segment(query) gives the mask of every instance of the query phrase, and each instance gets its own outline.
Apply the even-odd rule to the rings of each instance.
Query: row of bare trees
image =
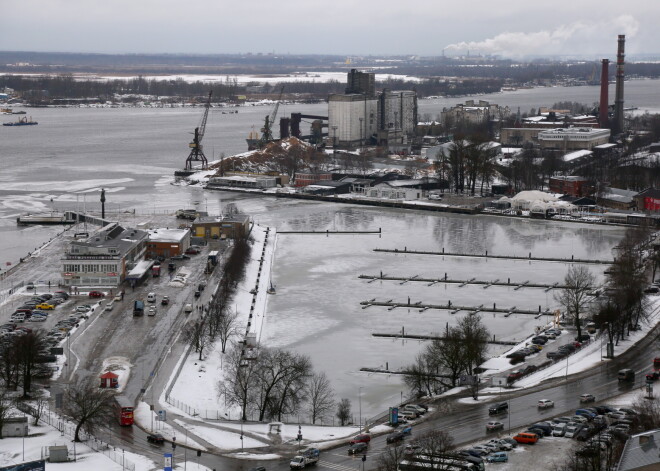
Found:
[[[12,391],[17,391],[22,387],[22,396],[25,398],[29,397],[32,389],[32,380],[38,359],[41,354],[40,352],[46,348],[44,337],[39,331],[34,331],[23,335],[11,337],[11,340],[0,345],[0,381],[5,389]]]
[[[491,146],[486,136],[476,135],[466,136],[456,136],[449,147],[448,155],[441,153],[434,163],[437,175],[440,180],[448,181],[452,191],[460,193],[466,192],[476,194],[478,184],[480,193],[487,187],[494,177],[496,166],[495,158],[496,150]]]
[[[582,265],[570,267],[564,279],[565,288],[559,291],[555,298],[563,309],[565,316],[576,329],[578,338],[581,336],[584,322],[587,318],[592,318],[608,336],[608,343],[616,345],[647,317],[647,305],[644,291],[650,271],[655,275],[656,266],[660,261],[660,253],[649,249],[649,231],[644,228],[630,228],[621,242],[615,249],[616,254],[612,265],[608,271],[607,287],[595,303],[594,296],[599,293],[595,277],[588,268]]]
[[[419,395],[433,395],[437,390],[456,387],[461,375],[473,376],[478,365],[484,361],[487,351],[487,344],[490,334],[478,314],[464,316],[455,327],[447,325],[443,336],[434,340],[421,352],[416,357],[414,363],[405,368],[404,382],[413,393]]]
[[[314,372],[309,357],[295,352],[274,348],[260,348],[249,353],[241,348],[233,348],[226,360],[227,368],[225,378],[219,385],[219,394],[225,394],[228,402],[240,407],[243,420],[247,420],[248,413],[257,412],[259,421],[271,419],[281,420],[284,415],[296,414],[304,408],[311,418],[312,424],[327,417],[335,407],[334,392],[324,372]]]

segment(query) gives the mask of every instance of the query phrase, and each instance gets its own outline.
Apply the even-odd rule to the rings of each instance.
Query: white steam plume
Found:
[[[610,38],[614,45],[610,49],[615,50],[616,38],[617,34],[625,34],[628,38],[633,36],[639,31],[639,22],[633,17],[629,15],[623,15],[611,20],[602,22],[580,21],[561,26],[551,31],[544,30],[530,33],[518,32],[506,32],[482,41],[463,42],[451,44],[445,48],[450,51],[470,52],[511,57],[573,54],[603,52],[603,43],[601,39]]]

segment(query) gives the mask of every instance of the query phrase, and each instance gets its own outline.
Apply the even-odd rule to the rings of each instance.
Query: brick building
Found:
[[[551,192],[578,197],[585,196],[592,193],[593,189],[586,178],[577,176],[559,176],[549,178],[549,188]]]
[[[190,247],[191,229],[179,229],[160,228],[149,230],[148,233],[147,252],[146,254],[147,258],[154,259],[158,257],[169,258],[172,256],[182,254]]]
[[[637,209],[643,211],[656,212],[660,211],[660,190],[653,188],[648,188],[634,196],[635,205]]]

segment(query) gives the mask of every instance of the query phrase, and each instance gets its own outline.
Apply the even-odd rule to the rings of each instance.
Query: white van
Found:
[[[108,302],[105,307],[105,311],[111,311],[113,309],[114,305],[114,300]]]
[[[147,299],[148,302],[152,303],[156,302],[156,294],[152,292],[148,294]]]

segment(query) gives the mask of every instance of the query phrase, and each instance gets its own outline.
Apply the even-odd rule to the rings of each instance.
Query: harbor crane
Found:
[[[186,160],[185,170],[193,170],[193,162],[201,162],[201,170],[208,170],[208,162],[203,152],[202,142],[204,135],[211,101],[212,91],[211,89],[208,96],[200,126],[195,127],[193,141],[188,145],[191,149],[190,153]]]
[[[261,138],[260,147],[262,147],[269,141],[273,140],[272,130],[278,111],[279,106],[283,95],[284,86],[282,86],[277,100],[274,108],[270,116],[266,115],[264,126],[261,130],[262,134]]]

